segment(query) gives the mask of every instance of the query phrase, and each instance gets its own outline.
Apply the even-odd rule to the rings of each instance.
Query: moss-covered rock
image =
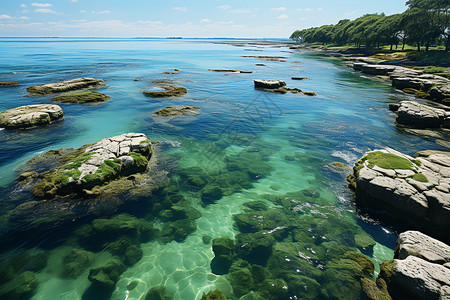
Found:
[[[213,240],[212,249],[215,255],[215,260],[218,265],[217,267],[222,270],[227,271],[233,262],[236,256],[235,247],[234,241],[227,237],[221,237]]]
[[[86,92],[81,92],[71,93],[63,95],[52,97],[50,100],[59,102],[64,103],[68,103],[89,104],[101,102],[104,102],[110,99],[110,97],[106,95],[96,91],[84,91]]]
[[[158,98],[165,97],[177,97],[185,95],[187,93],[187,89],[183,87],[173,86],[161,86],[161,88],[165,90],[163,91],[144,91],[143,94],[147,96]]]
[[[0,128],[12,129],[23,128],[46,125],[54,121],[59,121],[63,119],[64,115],[63,111],[60,106],[56,105],[42,104],[37,104],[35,105],[27,105],[14,108],[5,111],[0,113]]]
[[[197,229],[196,225],[194,220],[189,219],[180,219],[182,220],[177,220],[173,222],[167,223],[162,230],[161,234],[163,238],[163,242],[169,242],[174,240],[180,242],[184,240],[188,235],[192,233]]]
[[[200,107],[194,106],[190,106],[182,105],[180,106],[169,106],[158,110],[153,112],[154,115],[161,116],[168,116],[187,115],[196,115],[200,114]]]
[[[19,82],[0,82],[0,87],[14,87],[19,85]]]
[[[164,286],[160,285],[158,286],[152,287],[147,293],[145,297],[145,300],[171,300],[174,298],[173,297],[167,290]]]
[[[204,203],[211,203],[222,198],[223,194],[223,193],[222,189],[219,186],[211,184],[203,188],[201,192],[201,198]]]
[[[392,298],[389,294],[387,288],[387,286],[384,280],[380,278],[375,282],[372,280],[368,278],[361,278],[361,285],[363,290],[364,298],[364,299],[377,300],[391,300]]]
[[[66,161],[64,165],[46,172],[41,175],[42,181],[36,185],[33,191],[34,195],[41,198],[52,198],[56,196],[62,196],[73,193],[80,194],[97,186],[103,185],[121,176],[124,176],[145,171],[148,161],[152,154],[152,149],[151,142],[140,143],[149,139],[143,134],[130,133],[106,139],[104,139],[94,144],[84,146],[71,152],[70,159]]]
[[[12,280],[5,284],[0,287],[0,297],[3,299],[9,299],[13,300],[26,299],[30,297],[34,291],[38,287],[39,283],[33,272],[29,271],[25,271]]]
[[[78,78],[75,79],[48,84],[42,85],[32,86],[27,88],[27,92],[33,95],[45,95],[53,93],[60,93],[70,91],[78,90],[88,88],[100,87],[105,86],[105,81],[92,78]]]
[[[73,279],[76,278],[83,273],[86,268],[91,264],[93,257],[93,253],[82,249],[72,249],[71,252],[66,255],[63,259],[63,263],[62,278],[69,278]]]
[[[201,300],[226,300],[226,298],[224,294],[219,290],[218,289],[214,291],[209,291],[207,294],[203,293]]]
[[[124,262],[127,266],[131,266],[135,264],[142,258],[143,254],[143,250],[139,247],[135,245],[131,245],[126,248],[124,255]]]
[[[95,269],[91,269],[89,274],[88,279],[96,286],[107,289],[113,289],[119,278],[119,277],[126,269],[125,265],[121,261],[117,259],[113,259],[107,263],[103,266]]]

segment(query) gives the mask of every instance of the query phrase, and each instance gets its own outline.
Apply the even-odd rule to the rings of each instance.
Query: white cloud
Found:
[[[82,13],[86,13],[88,11],[83,10],[79,11]]]
[[[231,10],[232,13],[249,13],[250,11],[251,10],[238,9],[234,9],[236,10]]]
[[[44,8],[40,8],[42,9],[37,9],[33,12],[44,13],[51,13],[56,14],[56,11],[51,10],[53,9]]]
[[[24,16],[22,16],[18,19],[25,20],[29,19],[31,18]]]
[[[303,12],[310,12],[314,10],[310,8],[306,8],[304,9],[296,9],[296,11]]]
[[[219,6],[217,7],[223,10],[227,10],[231,8],[231,6],[229,5],[221,5],[223,6]]]
[[[208,23],[213,22],[209,19],[205,18],[206,19],[202,19],[201,18],[200,23]]]
[[[320,7],[316,10],[318,11],[322,11],[323,9],[323,7]]]
[[[25,9],[20,12],[24,13],[29,13],[30,11],[26,9]]]
[[[78,2],[78,0],[71,0],[71,2]]]
[[[108,14],[112,12],[108,10],[98,11],[94,11],[94,10],[90,12],[93,14]],[[82,11],[80,12],[84,12],[86,11]]]
[[[48,3],[32,3],[31,5],[35,7],[40,7],[42,8],[54,6],[52,4]]]
[[[277,19],[285,19],[289,18],[289,16],[285,14],[282,14],[278,16]]]
[[[85,22],[88,20],[84,19],[79,19],[81,20],[70,20],[73,22]]]
[[[0,20],[8,20],[13,19],[11,16],[3,14],[4,15],[0,15]]]
[[[305,17],[303,17],[298,20],[300,21],[305,21],[308,19]]]
[[[270,10],[277,11],[286,11],[287,10],[286,7],[279,7],[277,8],[273,8]]]
[[[25,4],[21,4],[20,7],[23,8],[27,8],[27,5]]]
[[[136,23],[140,24],[153,25],[159,25],[163,23],[160,21],[139,21]]]
[[[349,16],[355,15],[358,11],[359,10],[355,10],[348,12],[344,13],[344,16],[351,17]]]
[[[187,7],[172,7],[171,10],[180,11],[187,11]]]
[[[221,22],[216,23],[222,25],[227,25],[234,24],[234,21],[223,21]]]

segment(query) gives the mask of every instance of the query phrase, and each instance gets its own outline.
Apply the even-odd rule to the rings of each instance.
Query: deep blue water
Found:
[[[13,183],[25,161],[49,150],[63,148],[75,148],[126,132],[143,132],[151,139],[161,141],[163,152],[177,160],[179,169],[170,175],[173,181],[181,171],[187,172],[197,166],[207,174],[222,169],[225,161],[250,148],[265,155],[248,158],[248,166],[263,160],[272,170],[263,177],[254,179],[251,187],[243,188],[207,206],[199,205],[199,195],[186,190],[181,191],[203,215],[196,222],[197,229],[183,241],[164,244],[153,241],[141,244],[145,257],[122,274],[111,295],[112,299],[124,299],[127,294],[127,284],[135,279],[140,283],[130,292],[127,299],[137,299],[153,286],[162,284],[178,299],[199,299],[202,293],[219,287],[229,298],[233,294],[226,277],[212,273],[210,263],[214,256],[210,245],[201,242],[203,236],[233,238],[239,231],[234,224],[232,215],[243,212],[242,203],[260,200],[263,195],[281,195],[306,189],[315,189],[332,206],[342,213],[342,219],[360,226],[378,242],[371,257],[376,262],[388,260],[392,255],[397,235],[387,228],[357,220],[352,195],[347,189],[344,176],[330,169],[329,163],[339,161],[351,165],[366,151],[384,147],[390,147],[411,155],[420,150],[429,149],[446,150],[430,139],[404,133],[396,128],[394,114],[388,110],[386,102],[409,98],[382,82],[363,77],[338,60],[315,57],[312,53],[268,46],[237,47],[213,43],[221,40],[111,39],[27,39],[1,38],[0,43],[0,81],[19,81],[20,86],[0,89],[0,111],[27,104],[52,103],[49,96],[27,97],[26,87],[81,77],[93,77],[105,80],[108,87],[98,90],[112,97],[107,103],[96,105],[61,104],[65,114],[65,120],[45,127],[22,130],[0,130],[0,183],[5,199],[15,187]],[[87,290],[90,283],[87,278],[89,268],[76,279],[62,279],[58,276],[62,258],[73,246],[42,236],[37,243],[20,246],[25,241],[13,240],[11,248],[43,247],[49,256],[47,266],[36,275],[40,283],[32,299],[96,299]],[[152,87],[151,80],[167,79],[188,89],[188,94],[179,98],[155,99],[145,97],[141,91]],[[293,94],[275,94],[253,89],[253,79],[274,79],[286,81],[288,87],[317,92],[317,97]],[[152,112],[163,107],[183,104],[200,106],[201,115],[174,118],[169,120],[152,117]],[[273,62],[241,57],[247,55],[286,56],[286,62]],[[220,68],[256,71],[252,74],[218,73],[207,70]],[[107,250],[96,253],[92,268],[111,258]],[[210,145],[219,145],[221,155],[207,152]],[[162,74],[175,68],[181,70],[178,75]],[[291,81],[292,76],[309,77],[304,81]],[[243,135],[247,142],[237,141]],[[255,66],[262,62],[267,66]]]

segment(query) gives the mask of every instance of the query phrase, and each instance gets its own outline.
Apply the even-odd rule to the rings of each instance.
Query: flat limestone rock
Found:
[[[444,110],[417,103],[412,101],[402,101],[397,111],[397,121],[398,123],[410,126],[417,128],[437,128],[441,127],[444,123],[446,119],[450,119],[450,113],[448,113]]]
[[[63,111],[60,106],[56,105],[42,104],[32,105],[22,106],[5,111],[0,114],[0,127],[7,128],[5,129],[23,128],[46,125],[54,121],[62,120],[64,117]]]
[[[76,79],[68,80],[55,83],[33,86],[27,88],[27,91],[33,95],[45,95],[55,93],[59,93],[77,90],[88,88],[100,87],[105,86],[105,81],[93,78],[78,78]]]
[[[186,115],[196,115],[200,114],[200,107],[194,106],[189,106],[181,105],[179,106],[169,106],[159,110],[156,111],[152,114],[159,116],[167,116]]]
[[[404,259],[410,256],[414,256],[425,260],[429,262],[443,265],[450,262],[450,247],[444,243],[440,241],[430,237],[418,231],[407,231],[400,234],[398,239],[394,257],[397,259]]]
[[[424,156],[414,158],[392,149],[387,148],[368,152],[355,164],[353,173],[347,179],[357,195],[357,204],[369,208],[374,208],[381,211],[392,219],[400,220],[411,228],[418,229],[444,241],[449,238],[448,231],[450,227],[450,156],[439,152],[435,153],[431,152]]]
[[[187,89],[183,87],[173,86],[162,86],[163,91],[143,91],[144,95],[152,97],[160,98],[167,97],[178,97],[186,94],[187,93]]]

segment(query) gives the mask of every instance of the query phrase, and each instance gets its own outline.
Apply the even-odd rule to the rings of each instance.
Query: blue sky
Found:
[[[34,36],[135,37],[139,36],[154,37],[180,36],[187,37],[278,37],[287,38],[294,30],[335,23],[344,18],[353,19],[367,13],[381,13],[390,14],[404,12],[406,0],[290,0],[279,1],[259,0],[230,0],[226,1],[216,0],[205,1],[169,0],[161,1],[141,0],[60,0],[38,1],[0,0],[0,36]]]

